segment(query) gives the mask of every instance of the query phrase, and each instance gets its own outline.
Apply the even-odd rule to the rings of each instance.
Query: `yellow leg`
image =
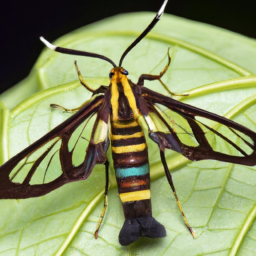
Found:
[[[192,234],[193,238],[195,237],[195,234],[188,222],[183,210],[178,198],[178,197],[175,191],[173,191],[173,193],[175,197],[177,203],[182,215],[184,222],[191,234]]]
[[[173,96],[189,96],[189,94],[188,93],[180,94],[175,93],[169,90],[169,88],[165,85],[161,79],[159,79],[159,81],[168,92]]]
[[[190,94],[178,94],[171,92],[167,86],[165,85],[161,79],[164,74],[165,74],[168,69],[171,62],[171,57],[169,52],[170,48],[168,48],[167,54],[168,58],[168,62],[166,66],[165,67],[162,72],[161,71],[159,75],[142,74],[139,79],[137,85],[143,86],[144,84],[144,80],[148,80],[150,81],[155,80],[159,80],[159,81],[163,86],[171,95],[176,96],[187,96]]]
[[[96,91],[92,89],[84,82],[84,81],[80,71],[78,67],[76,60],[75,62],[74,62],[77,73],[81,84],[88,90],[92,92]]]
[[[106,179],[105,188],[104,205],[102,212],[100,216],[100,218],[98,222],[96,230],[94,234],[96,240],[98,237],[98,235],[100,228],[101,227],[104,216],[107,209],[108,203],[108,196],[107,196],[109,185],[109,177],[108,173],[109,163],[110,162],[106,161],[105,164]]]
[[[165,171],[167,179],[171,187],[177,203],[180,210],[185,224],[188,229],[193,237],[194,239],[195,235],[193,229],[191,227],[188,222],[181,205],[180,203],[177,195],[175,189],[172,179],[172,177],[170,173],[165,159],[164,152],[161,150],[160,149],[160,154],[161,158]]]
[[[98,238],[98,234],[103,220],[108,204],[108,198],[106,194],[104,197],[104,206],[102,212],[100,216],[100,218],[98,222],[96,230],[94,235],[96,240]]]
[[[171,62],[171,58],[169,50],[170,50],[170,48],[169,46],[167,53],[168,58],[168,62],[163,71],[161,73],[160,71],[159,77],[158,81],[159,79],[159,81],[163,86],[171,95],[176,96],[187,96],[190,95],[186,93],[184,94],[179,94],[171,92],[167,86],[165,85],[161,79],[164,74],[165,74],[168,69]]]
[[[57,104],[50,104],[50,107],[62,110],[62,111],[70,113],[76,112],[82,108],[82,107],[88,103],[89,102],[86,102],[84,103],[80,106],[76,108],[72,109],[68,109]]]
[[[166,66],[165,67],[161,73],[160,71],[159,78],[160,78],[165,74],[168,69],[171,62],[171,58],[170,54],[169,50],[170,52],[170,47],[168,47],[167,55],[168,57],[168,62]]]

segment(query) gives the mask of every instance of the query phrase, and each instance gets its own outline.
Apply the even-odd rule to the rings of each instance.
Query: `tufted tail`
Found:
[[[147,216],[143,216],[143,217],[132,218],[126,219],[122,228],[119,235],[119,240],[120,244],[124,246],[132,243],[136,241],[139,237],[146,236],[152,238],[161,238],[166,236],[166,231],[163,225],[158,222],[152,217]]]

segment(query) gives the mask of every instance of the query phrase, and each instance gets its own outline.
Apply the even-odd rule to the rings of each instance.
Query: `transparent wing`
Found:
[[[152,111],[162,124],[162,127],[166,127],[158,129],[159,134],[156,133],[158,137],[161,135],[164,143],[171,148],[181,153],[188,158],[194,161],[206,159],[211,159],[247,165],[256,165],[256,133],[241,125],[225,118],[180,102],[154,92],[143,87],[144,92],[143,96]]]
[[[99,115],[105,103],[104,96],[95,97],[72,116],[35,142],[13,157],[0,167],[0,198],[26,198],[40,196],[45,194],[69,182],[85,179],[89,176],[95,164],[104,162],[105,157],[104,152],[108,146],[107,135],[106,140],[102,141],[96,145],[92,143],[91,138],[93,131],[88,132],[86,127],[89,122],[94,122],[94,128],[98,125]],[[101,150],[101,159],[91,156],[100,148]]]

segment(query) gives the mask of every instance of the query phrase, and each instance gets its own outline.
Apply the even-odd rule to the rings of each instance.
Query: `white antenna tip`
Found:
[[[47,47],[53,50],[55,50],[57,47],[50,43],[45,39],[41,36],[40,39]]]
[[[169,0],[165,0],[157,14],[157,19],[160,19],[162,15],[163,14],[168,1]]]

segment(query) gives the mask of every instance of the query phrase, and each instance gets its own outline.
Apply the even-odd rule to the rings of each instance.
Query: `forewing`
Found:
[[[93,121],[93,116],[101,109],[104,104],[104,96],[98,96],[93,98],[77,112],[72,116],[35,142],[23,150],[5,163],[0,168],[0,198],[25,198],[41,196],[69,182],[85,179],[87,178],[97,161],[94,161],[94,165],[88,159],[86,152],[86,148],[90,146],[90,134],[85,130],[87,123]],[[77,161],[75,161],[74,154],[80,154]]]
[[[171,148],[181,153],[189,159],[194,161],[207,159],[211,159],[247,165],[256,165],[256,133],[241,125],[230,120],[212,113],[196,108],[152,91],[146,88],[143,88],[143,97],[146,101],[150,110],[162,123],[162,127],[166,127],[166,130],[160,128],[160,129],[150,137],[156,141],[156,137],[162,137],[161,141],[167,148]]]

